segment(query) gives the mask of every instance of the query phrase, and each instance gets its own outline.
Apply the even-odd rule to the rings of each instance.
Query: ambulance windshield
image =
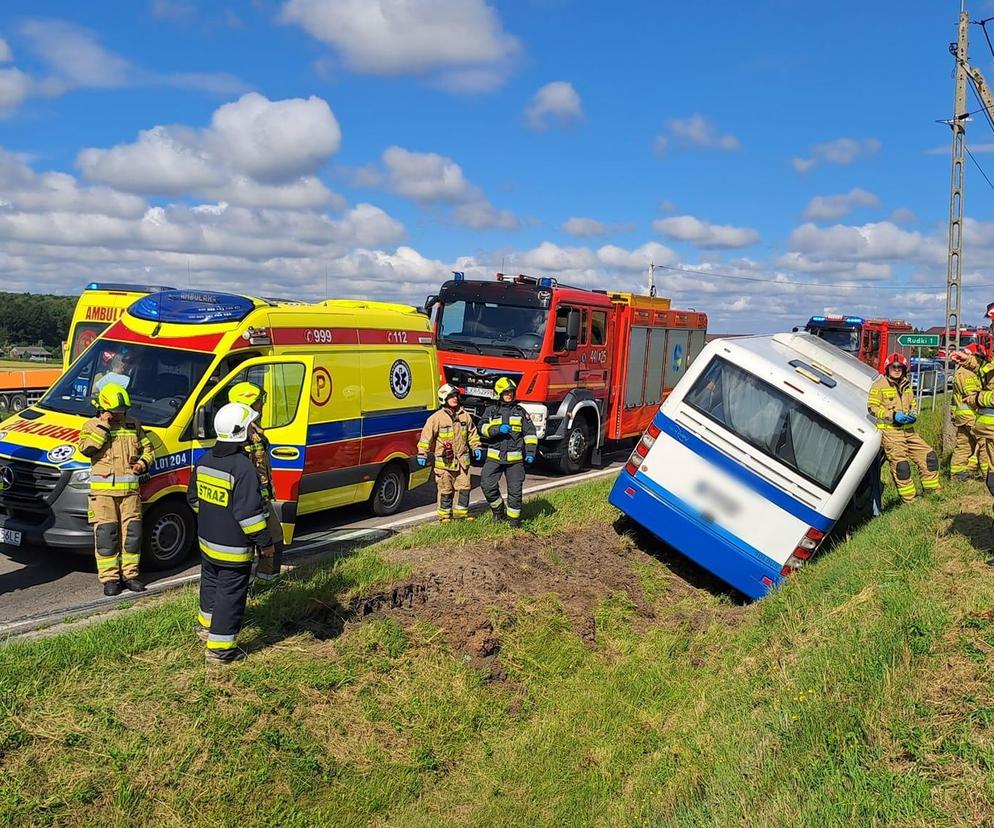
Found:
[[[100,339],[49,389],[39,403],[40,407],[59,412],[91,417],[97,412],[91,401],[105,384],[113,382],[126,388],[133,403],[129,413],[143,425],[166,426],[172,421],[191,393],[198,385],[214,358],[213,354],[179,350],[156,345],[134,344]]]
[[[545,336],[548,310],[538,307],[520,306],[489,301],[454,299],[445,303],[442,310],[438,336],[438,346],[453,350],[467,350],[482,353],[494,353],[509,352],[514,356],[533,357],[541,348]]]

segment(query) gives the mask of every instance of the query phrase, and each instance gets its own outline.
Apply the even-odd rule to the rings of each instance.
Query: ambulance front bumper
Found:
[[[6,495],[0,492],[0,531],[7,543],[0,543],[0,550],[14,546],[31,547],[47,546],[87,553],[93,550],[93,534],[87,520],[88,508],[88,489],[68,485],[71,472],[64,472],[57,481],[36,492],[34,497],[29,497],[19,485]],[[23,472],[19,467],[14,473]],[[20,543],[11,543],[16,538]]]

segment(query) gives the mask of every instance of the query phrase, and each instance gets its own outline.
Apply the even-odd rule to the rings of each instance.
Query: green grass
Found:
[[[36,369],[41,370],[61,366],[60,360],[35,361],[0,359],[0,371],[5,370],[29,370]]]
[[[495,618],[507,683],[490,683],[448,650],[438,629],[379,620],[335,634],[347,599],[405,575],[405,564],[387,563],[376,546],[301,573],[286,587],[253,598],[243,642],[253,653],[246,663],[225,672],[207,672],[190,630],[196,598],[192,589],[125,616],[47,639],[0,648],[0,825],[254,825],[861,826],[981,825],[994,814],[994,622],[979,614],[994,606],[994,584],[982,562],[989,535],[990,499],[979,484],[951,484],[939,497],[893,508],[760,603],[738,609],[723,596],[683,587],[659,562],[644,557],[635,573],[657,614],[639,620],[627,595],[609,595],[594,612],[597,645],[588,648],[574,633],[555,594],[524,603],[513,617]],[[554,542],[558,531],[613,519],[604,499],[611,482],[598,481],[532,501],[525,512],[533,530]],[[486,519],[468,526],[422,527],[389,543],[389,561],[402,559],[404,549],[515,536]]]

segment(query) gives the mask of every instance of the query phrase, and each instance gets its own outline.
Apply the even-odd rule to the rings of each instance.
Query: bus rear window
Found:
[[[753,446],[829,492],[833,492],[860,447],[859,441],[836,426],[824,417],[768,383],[722,358],[716,357],[696,382],[684,399],[687,404]]]

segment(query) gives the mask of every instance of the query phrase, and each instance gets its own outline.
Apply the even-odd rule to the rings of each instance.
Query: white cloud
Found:
[[[25,98],[30,94],[32,85],[30,77],[15,67],[0,69],[0,115],[10,112],[18,108]]]
[[[499,85],[520,48],[518,40],[504,31],[498,13],[484,0],[287,0],[280,15],[283,22],[299,25],[312,36],[334,48],[348,68],[356,72],[385,75],[413,74],[434,76],[439,83],[458,91],[482,91]]]
[[[859,139],[845,137],[826,142],[813,145],[808,158],[795,157],[791,162],[797,173],[805,173],[818,164],[850,165],[860,158],[875,155],[881,148],[881,142],[875,138]]]
[[[686,118],[668,119],[665,132],[656,136],[654,145],[657,153],[661,155],[671,148],[685,149],[690,148],[703,148],[724,151],[733,151],[741,148],[741,141],[731,133],[721,133],[711,119],[698,113],[696,113]]]
[[[390,146],[384,152],[382,158],[385,171],[382,177],[391,191],[419,202],[423,206],[438,203],[453,205],[452,218],[456,223],[476,229],[497,229],[514,230],[520,228],[520,221],[512,212],[495,208],[484,195],[483,190],[466,178],[460,165],[450,158],[436,153],[413,152],[398,146]],[[361,168],[358,174],[361,181],[373,183],[378,179],[375,169]]]
[[[189,193],[251,206],[316,207],[335,198],[313,174],[340,148],[341,132],[337,120],[325,101],[317,97],[273,101],[253,92],[216,110],[209,127],[201,129],[179,126],[159,126],[141,132],[135,142],[104,149],[92,148],[81,150],[76,163],[87,179],[108,184],[118,189],[149,194],[172,195]]]
[[[880,207],[880,199],[874,194],[858,188],[853,188],[848,193],[823,196],[816,196],[811,199],[804,211],[803,216],[804,220],[820,221],[835,220],[845,215],[855,208],[860,207]]]
[[[890,215],[888,220],[896,224],[914,224],[918,222],[918,217],[911,209],[902,207],[895,210]]]
[[[571,217],[561,225],[562,230],[573,237],[594,237],[620,233],[626,233],[634,230],[634,226],[630,224],[610,224],[592,218],[580,217]]]
[[[580,96],[572,84],[565,81],[554,81],[544,85],[534,95],[525,111],[525,123],[529,128],[540,131],[556,126],[564,127],[583,119],[584,115]]]
[[[919,233],[904,230],[887,221],[866,224],[859,226],[835,225],[825,228],[809,223],[803,224],[792,231],[787,243],[790,251],[805,254],[814,261],[823,260],[837,261],[912,260],[936,261],[939,245],[938,240],[925,238]],[[938,256],[939,260],[945,259],[943,254]]]
[[[985,154],[994,153],[994,143],[969,143],[969,149],[974,154]],[[949,156],[951,151],[950,143],[946,143],[929,149],[924,152],[927,155]]]
[[[737,248],[749,246],[759,241],[760,235],[755,229],[725,225],[714,225],[690,215],[685,215],[656,220],[653,224],[654,229],[671,239],[690,242],[700,248],[706,249]]]
[[[150,9],[152,16],[160,19],[174,21],[186,21],[192,19],[196,13],[196,6],[189,0],[152,0]]]
[[[7,63],[13,61],[13,53],[7,41],[2,37],[0,37],[0,63]]]

